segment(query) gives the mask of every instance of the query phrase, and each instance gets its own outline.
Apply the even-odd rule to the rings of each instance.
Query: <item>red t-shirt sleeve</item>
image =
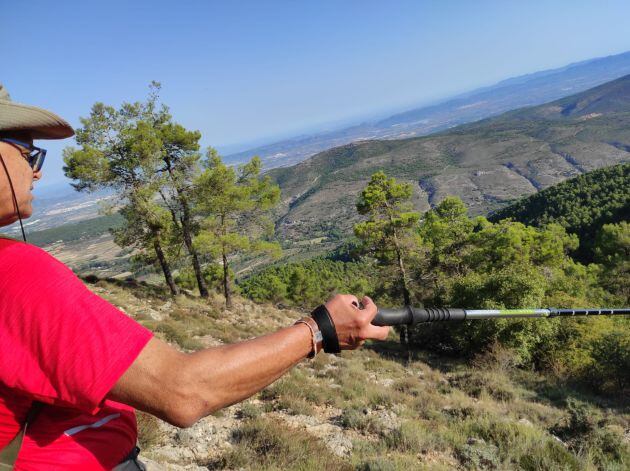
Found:
[[[92,413],[101,403],[107,393],[133,362],[152,336],[152,333],[106,301],[88,290],[70,269],[41,249],[21,242],[0,240],[0,383],[46,403],[70,406]]]

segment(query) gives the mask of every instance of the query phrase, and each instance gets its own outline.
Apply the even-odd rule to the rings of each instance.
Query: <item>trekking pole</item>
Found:
[[[630,308],[620,308],[616,309],[606,308],[562,309],[549,308],[541,309],[492,309],[488,310],[445,308],[417,308],[409,306],[403,308],[391,309],[380,309],[371,324],[382,326],[411,325],[423,323],[450,321],[457,321],[481,319],[520,318],[542,318],[605,315],[630,315]]]

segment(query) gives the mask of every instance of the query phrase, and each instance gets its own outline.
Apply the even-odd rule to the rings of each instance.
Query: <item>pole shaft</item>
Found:
[[[502,309],[480,310],[472,309],[468,310],[448,308],[422,308],[407,307],[399,309],[380,309],[372,323],[376,325],[413,325],[422,323],[484,319],[515,318],[537,318],[605,315],[630,315],[630,308],[616,308],[556,309]]]
[[[549,317],[551,311],[548,309],[514,309],[510,310],[465,310],[466,315],[466,319],[483,319],[506,318],[532,318]]]

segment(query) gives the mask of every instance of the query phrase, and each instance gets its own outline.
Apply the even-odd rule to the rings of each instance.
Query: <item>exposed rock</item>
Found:
[[[345,436],[341,427],[328,423],[321,422],[313,416],[299,415],[293,416],[282,416],[282,419],[291,426],[304,429],[310,434],[318,438],[336,455],[342,457],[348,456],[352,450],[353,446],[351,440]]]
[[[397,414],[393,411],[384,408],[379,410],[375,410],[372,415],[377,417],[381,424],[383,431],[391,431],[396,429],[401,426],[401,421]]]
[[[157,321],[161,321],[165,319],[166,315],[165,313],[149,308],[147,308],[143,313],[152,319]]]
[[[162,422],[159,424],[164,434],[164,438],[161,442],[161,445],[155,446],[143,454],[157,462],[165,465],[178,464],[194,465],[196,463],[203,463],[219,456],[226,450],[232,447],[231,441],[232,431],[238,427],[237,407],[229,407],[220,417],[208,416],[189,428],[181,429]],[[184,469],[198,469],[187,467]]]
[[[377,383],[380,384],[385,387],[390,387],[393,383],[394,385],[395,380],[390,378],[382,378],[384,379],[379,379],[378,378]]]
[[[563,446],[566,448],[568,448],[568,445],[558,437],[552,434],[551,433],[551,437],[561,444]]]

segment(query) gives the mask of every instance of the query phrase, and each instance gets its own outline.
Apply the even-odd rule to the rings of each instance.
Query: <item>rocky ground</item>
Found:
[[[591,469],[624,470],[630,468],[630,406],[627,396],[596,397],[535,373],[512,369],[505,359],[509,352],[494,352],[478,359],[473,366],[416,352],[409,363],[393,336],[391,341],[367,346],[364,350],[334,356],[322,354],[297,366],[292,372],[246,402],[228,408],[202,420],[189,429],[179,429],[139,412],[140,447],[150,470],[262,469],[339,470],[456,469]],[[219,296],[205,302],[187,294],[172,299],[148,285],[117,281],[92,281],[88,286],[178,348],[187,351],[250,338],[291,323],[302,313],[254,304],[238,297],[231,311],[224,309]]]

